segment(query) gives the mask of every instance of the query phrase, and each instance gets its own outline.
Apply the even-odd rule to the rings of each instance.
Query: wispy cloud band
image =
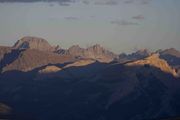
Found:
[[[139,25],[139,23],[135,22],[133,22],[125,20],[114,20],[116,21],[111,21],[111,24],[121,25],[122,26],[126,26]]]
[[[8,2],[12,2],[10,3],[17,2],[26,2],[24,3],[33,2],[74,2],[74,0],[0,0],[1,3]]]

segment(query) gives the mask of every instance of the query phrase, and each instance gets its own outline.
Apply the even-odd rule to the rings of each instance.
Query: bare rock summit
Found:
[[[51,46],[45,39],[37,37],[27,36],[25,37],[24,37],[17,41],[13,47],[15,49],[34,49],[42,51],[54,51],[55,49],[55,47]]]

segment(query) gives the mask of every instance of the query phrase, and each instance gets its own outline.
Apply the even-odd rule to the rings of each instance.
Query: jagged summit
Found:
[[[92,49],[96,50],[100,49],[104,49],[100,44],[96,44],[87,48],[88,49]]]
[[[68,53],[74,56],[78,57],[82,55],[83,55],[83,51],[85,50],[78,45],[74,45],[70,47],[67,51]]]
[[[129,61],[142,59],[147,57],[151,55],[153,53],[151,52],[147,49],[139,49],[141,50],[137,50],[137,51],[130,54],[123,53],[119,54],[118,58],[115,60],[121,63],[128,62]]]
[[[152,54],[151,53],[148,49],[141,49],[139,50],[138,50],[135,52],[129,55],[129,57],[139,59],[146,57],[147,57]]]
[[[150,55],[152,53],[147,49],[141,49],[137,51],[136,50],[136,54],[145,55]]]
[[[160,69],[164,72],[172,74],[173,76],[177,76],[177,74],[175,70],[176,69],[174,69],[164,60],[159,57],[160,56],[157,52],[157,54],[153,54],[148,57],[144,58],[146,59],[139,60],[132,62],[126,64],[126,65],[131,66],[141,66],[148,65],[159,68]]]
[[[161,55],[170,55],[178,57],[180,57],[180,52],[174,48],[169,48],[171,49],[168,49],[161,51],[160,52]]]
[[[68,49],[66,53],[70,54],[70,55],[82,58],[86,58],[86,59],[88,58],[97,60],[103,62],[109,62],[113,60],[115,60],[113,59],[117,56],[112,52],[111,52],[108,50],[107,50],[98,44],[96,44],[87,48],[82,48],[78,45],[74,45]]]
[[[42,51],[53,51],[55,48],[50,45],[45,39],[37,37],[27,36],[25,37],[24,37],[17,41],[13,47],[13,48],[18,49],[36,49]]]
[[[98,44],[96,44],[87,48],[87,51],[94,52],[97,54],[108,53],[109,53],[111,52],[107,50],[100,45]]]
[[[98,44],[96,44],[87,48],[82,48],[78,45],[74,45],[67,49],[63,49],[59,46],[55,46],[55,47],[50,45],[47,40],[46,40],[42,38],[30,36],[26,36],[17,41],[13,47],[11,48],[18,49],[35,49],[41,51],[47,51],[56,53],[62,55],[69,55],[73,56],[77,58],[83,58],[87,59],[88,58],[96,60],[103,62],[110,62],[114,60],[117,56],[112,52],[108,50],[107,50],[100,45]]]

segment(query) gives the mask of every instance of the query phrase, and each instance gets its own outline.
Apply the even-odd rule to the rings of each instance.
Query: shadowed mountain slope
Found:
[[[173,48],[169,48],[171,49],[167,49],[159,52],[161,58],[165,60],[172,66],[176,67],[180,66],[180,52]]]
[[[22,51],[23,53],[23,50],[19,50],[11,49],[10,52],[6,53],[5,53],[3,58],[0,62],[0,68],[2,73],[4,71],[2,70],[13,62],[18,59],[18,57],[21,53]]]
[[[58,67],[62,65],[48,65],[39,70],[38,71],[36,78],[36,79],[40,80],[54,78],[58,78],[72,80],[82,80],[90,77],[94,77],[94,75],[100,72],[108,66],[109,65],[105,63],[101,63],[97,61],[90,59],[82,59],[84,60],[79,60],[68,64],[62,67]],[[53,71],[51,70],[50,69],[47,73],[47,68],[52,68],[52,67],[57,69]],[[43,71],[45,72],[42,72]]]
[[[8,47],[0,46],[0,62],[4,57],[4,55],[10,53],[12,49],[10,48],[12,47]]]
[[[59,55],[54,53],[39,51],[40,50],[27,49],[22,52],[17,56],[15,57],[18,59],[16,59],[12,62],[3,68],[3,72],[11,70],[28,71],[29,71],[36,68],[49,64],[53,64],[62,63],[74,60],[74,58],[68,55]]]

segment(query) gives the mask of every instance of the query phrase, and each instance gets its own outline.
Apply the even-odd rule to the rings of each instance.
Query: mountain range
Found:
[[[130,54],[120,53],[122,54],[116,54],[108,50],[97,44],[86,48],[82,48],[78,45],[74,45],[67,49],[63,49],[60,45],[54,46],[50,45],[45,39],[31,36],[27,36],[19,40],[11,47],[0,46],[0,118],[15,119],[47,120],[51,119],[70,120],[134,120],[167,119],[175,119],[180,116],[180,52],[173,48],[151,52],[146,49],[139,50]]]

